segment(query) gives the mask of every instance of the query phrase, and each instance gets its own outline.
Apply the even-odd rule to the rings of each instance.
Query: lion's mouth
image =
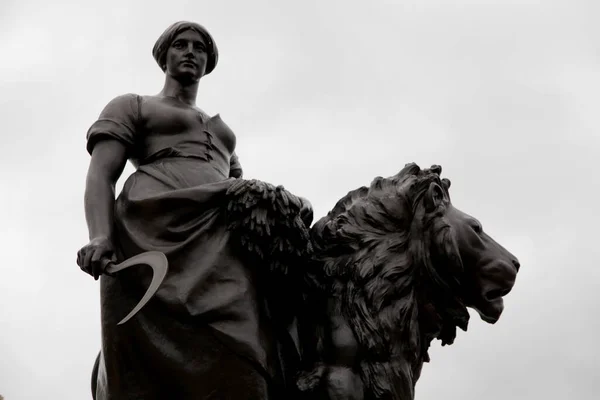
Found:
[[[478,280],[476,294],[474,297],[474,308],[479,314],[483,321],[492,324],[496,323],[499,319],[504,309],[504,304],[503,297],[510,293],[514,285],[517,273],[515,268],[510,264],[503,262],[499,262],[486,265],[480,268],[481,274]]]
[[[499,319],[503,311],[504,307],[504,302],[502,296],[492,301],[488,301],[481,305],[476,308],[482,320],[488,323],[492,324],[496,323]]]
[[[483,296],[487,301],[492,302],[498,299],[500,299],[508,294],[509,294],[512,289],[512,287],[501,289],[499,288],[490,290],[486,292]]]
[[[474,308],[477,310],[482,320],[488,323],[493,324],[498,321],[504,309],[504,302],[503,297],[510,293],[512,289],[512,285],[504,288],[494,288],[486,290],[482,293],[480,299]]]

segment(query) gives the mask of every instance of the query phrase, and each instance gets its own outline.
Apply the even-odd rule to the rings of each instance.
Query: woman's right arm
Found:
[[[90,242],[78,252],[77,262],[81,269],[97,279],[101,273],[107,259],[114,260],[113,230],[115,197],[115,186],[124,169],[127,159],[126,146],[118,140],[101,140],[96,143],[93,149],[87,175],[84,199],[84,206]]]

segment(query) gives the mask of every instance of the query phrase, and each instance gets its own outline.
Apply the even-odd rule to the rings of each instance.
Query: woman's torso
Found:
[[[205,175],[197,184],[229,178],[230,160],[235,149],[236,141],[235,133],[221,120],[220,115],[210,117],[197,108],[181,102],[175,98],[152,96],[140,96],[139,103],[139,130],[135,147],[135,152],[131,156],[131,161],[136,167],[153,165],[152,166],[185,175],[193,175],[188,177],[180,176],[185,181],[199,174]],[[177,168],[179,164],[182,168]]]

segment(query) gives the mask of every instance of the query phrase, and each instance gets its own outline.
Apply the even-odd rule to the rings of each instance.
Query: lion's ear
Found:
[[[449,179],[445,178],[443,178],[442,181],[442,185],[447,192],[450,189],[451,185],[451,181]]]
[[[443,203],[444,195],[443,189],[436,183],[432,182],[429,187],[425,199],[425,204],[428,212],[433,210]]]

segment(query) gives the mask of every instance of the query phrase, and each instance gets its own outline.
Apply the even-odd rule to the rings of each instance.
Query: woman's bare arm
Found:
[[[118,140],[101,140],[94,147],[90,164],[88,171],[84,199],[84,205],[89,234],[90,242],[77,253],[77,263],[83,271],[91,275],[96,279],[102,274],[106,261],[115,261],[115,256],[113,238],[114,208],[115,202],[115,185],[122,173],[127,161],[126,147]]]
[[[89,235],[90,240],[101,237],[112,238],[114,204],[115,202],[115,186],[124,169],[127,159],[125,146],[121,142],[114,140],[101,140],[95,146],[91,158],[86,181],[86,186],[84,198],[85,212]]]

